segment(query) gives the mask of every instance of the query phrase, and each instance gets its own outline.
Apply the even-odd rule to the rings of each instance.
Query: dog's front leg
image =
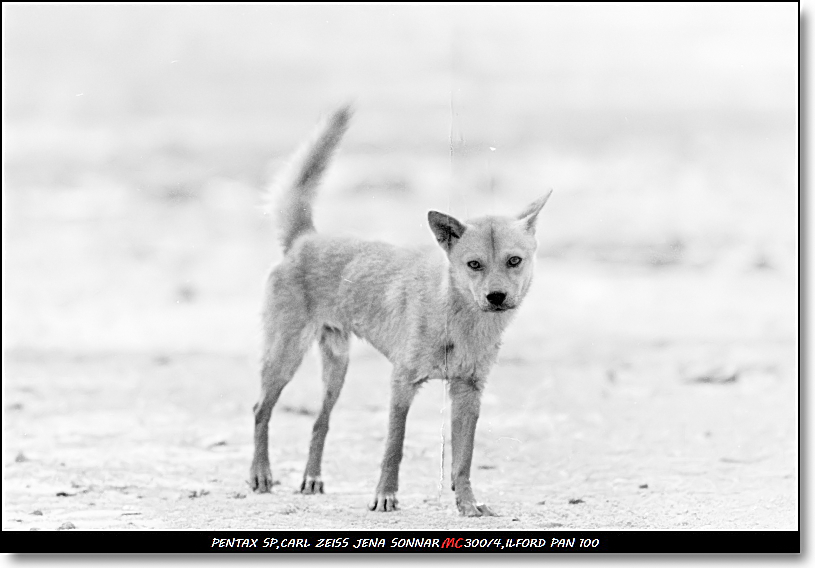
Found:
[[[385,452],[381,469],[381,474],[374,499],[369,505],[370,510],[380,512],[388,512],[397,510],[398,502],[396,496],[398,488],[399,467],[402,459],[406,420],[409,408],[415,395],[417,387],[409,381],[405,373],[400,373],[395,370],[392,378],[388,433]]]
[[[496,516],[486,505],[477,503],[470,483],[470,474],[476,426],[480,410],[480,380],[473,378],[451,378],[449,389],[451,399],[452,429],[451,437],[452,441],[452,488],[455,492],[457,506],[461,514],[467,516]]]

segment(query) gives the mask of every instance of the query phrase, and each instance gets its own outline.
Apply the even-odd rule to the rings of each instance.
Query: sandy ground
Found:
[[[422,394],[410,416],[401,490],[402,511],[394,514],[371,514],[364,507],[375,486],[386,421],[386,363],[360,352],[333,421],[325,461],[326,495],[305,497],[297,492],[318,394],[316,376],[304,377],[287,392],[272,422],[273,465],[279,484],[272,495],[252,494],[245,481],[251,456],[250,419],[254,366],[247,358],[206,355],[85,357],[23,353],[8,357],[5,529],[56,529],[69,521],[78,529],[446,529],[455,528],[500,529],[795,529],[797,525],[797,462],[794,369],[786,368],[783,344],[750,350],[757,359],[728,384],[685,384],[678,377],[671,362],[694,356],[692,345],[652,345],[634,361],[621,358],[625,345],[589,364],[575,362],[575,354],[552,355],[531,343],[526,357],[512,347],[492,378],[482,412],[473,477],[479,495],[502,516],[488,519],[462,519],[456,514],[446,474],[439,499],[442,392],[433,384]],[[303,373],[315,375],[314,362],[306,365]]]

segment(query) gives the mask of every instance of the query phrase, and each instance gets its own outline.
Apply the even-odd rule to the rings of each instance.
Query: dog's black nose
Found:
[[[501,307],[506,297],[506,294],[501,292],[493,292],[486,295],[487,299],[489,303],[496,307]]]

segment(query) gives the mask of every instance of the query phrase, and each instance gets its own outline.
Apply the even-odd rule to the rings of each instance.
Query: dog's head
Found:
[[[463,223],[451,216],[434,211],[428,213],[430,227],[439,243],[446,252],[451,266],[451,284],[466,297],[470,296],[477,307],[485,312],[501,312],[517,308],[528,290],[534,271],[534,258],[537,245],[535,229],[538,214],[551,194],[551,189],[548,194],[532,203],[517,217],[488,216],[471,220]]]

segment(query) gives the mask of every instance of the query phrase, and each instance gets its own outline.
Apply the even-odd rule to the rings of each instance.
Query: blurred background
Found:
[[[262,497],[236,509],[226,494],[241,496],[251,454],[251,406],[256,396],[262,286],[269,267],[280,259],[274,224],[260,209],[263,186],[324,113],[351,100],[357,112],[314,208],[318,231],[435,247],[425,217],[430,208],[462,216],[516,213],[552,187],[555,191],[540,216],[537,279],[511,327],[484,400],[477,459],[488,502],[516,503],[521,521],[540,515],[556,527],[797,527],[798,151],[798,5],[794,3],[657,3],[484,5],[132,5],[4,4],[3,182],[5,411],[7,506],[25,511],[43,507],[26,487],[36,475],[50,492],[102,491],[114,503],[144,495],[143,528],[213,526],[191,520],[201,487],[225,500],[217,526],[245,526],[245,510],[271,523]],[[327,475],[354,515],[375,482],[386,417],[388,363],[356,341],[345,393],[338,403],[326,456]],[[311,421],[320,401],[319,360],[312,354],[282,400],[272,425],[292,438],[272,451],[284,487],[297,487]],[[413,410],[404,468],[416,494],[431,495],[436,487],[442,385],[428,385]],[[338,518],[327,514],[304,516],[304,527]],[[130,519],[116,514],[97,522],[102,529]],[[160,508],[167,495],[181,496],[173,509]],[[571,502],[592,504],[584,518]],[[641,508],[650,482],[651,508]]]
[[[482,5],[448,6],[169,5],[153,6],[14,5],[5,7],[4,188],[5,286],[4,335],[6,348],[245,350],[264,273],[278,255],[273,226],[257,207],[264,182],[325,111],[352,100],[358,113],[316,207],[319,230],[347,232],[405,243],[433,243],[423,221],[432,207],[460,215],[515,212],[551,187],[555,192],[540,225],[540,257],[591,264],[596,269],[776,271],[796,279],[797,196],[797,6],[750,4]]]

